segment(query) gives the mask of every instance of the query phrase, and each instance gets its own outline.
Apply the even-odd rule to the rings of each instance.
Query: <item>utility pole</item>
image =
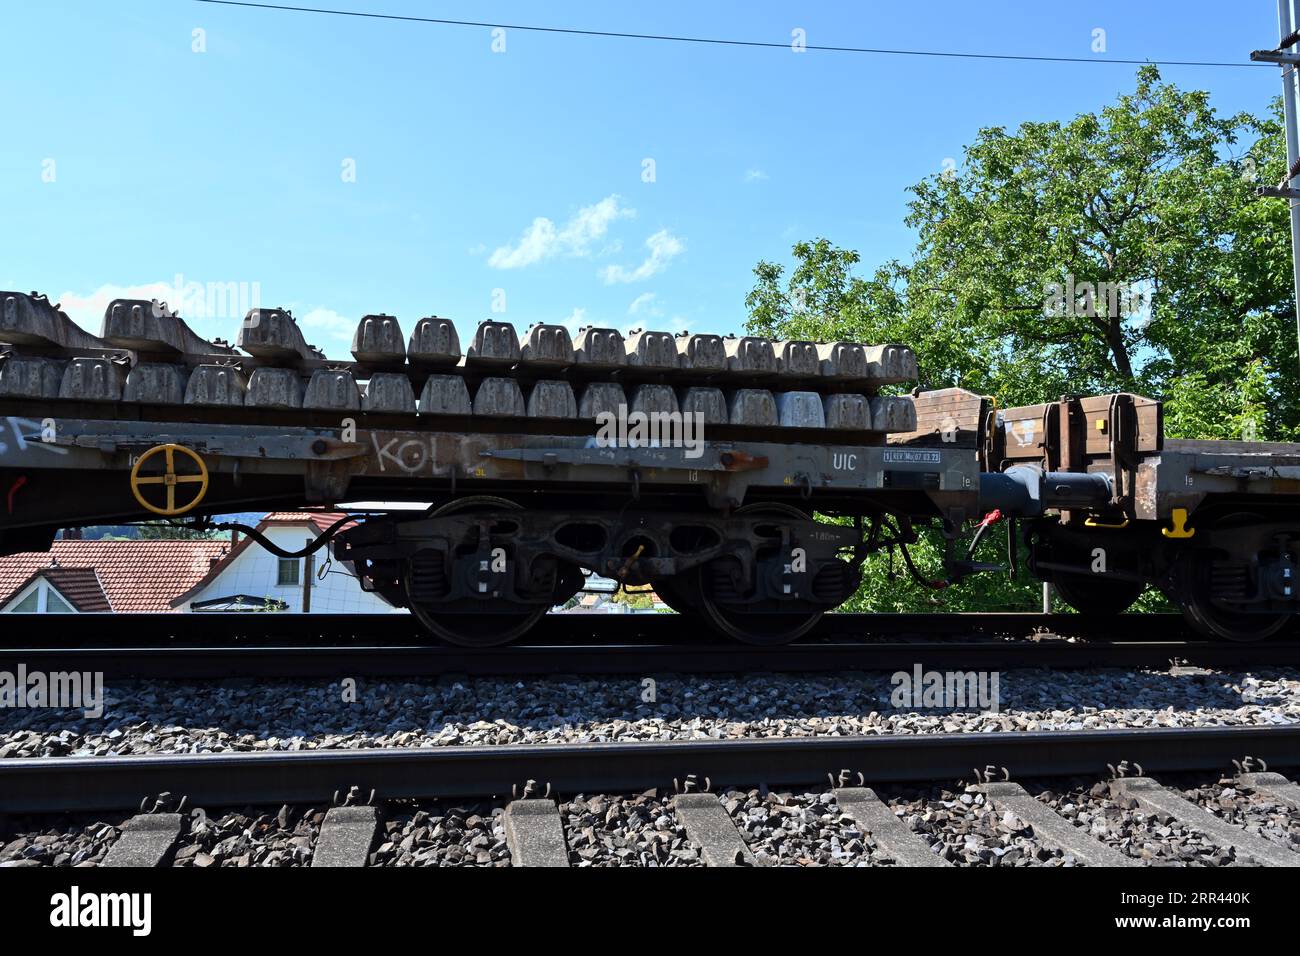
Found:
[[[1297,342],[1300,349],[1300,191],[1293,186],[1293,181],[1300,173],[1300,129],[1297,125],[1297,94],[1300,89],[1300,55],[1294,51],[1300,36],[1295,0],[1278,0],[1279,43],[1276,49],[1251,52],[1251,61],[1277,63],[1282,71],[1285,133],[1288,170],[1282,181],[1275,186],[1262,186],[1257,189],[1258,195],[1288,199],[1289,203],[1293,257],[1293,268],[1297,315]]]
[[[303,575],[302,586],[302,613],[311,613],[311,599],[312,581],[314,569],[314,555],[307,555],[303,560],[302,571]],[[306,542],[307,547],[314,542],[309,538]]]

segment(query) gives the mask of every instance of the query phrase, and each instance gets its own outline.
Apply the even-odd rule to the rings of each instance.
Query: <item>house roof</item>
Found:
[[[43,577],[78,611],[84,613],[112,611],[112,607],[100,581],[97,571],[93,567],[83,568],[71,568],[58,567],[45,569],[36,574]]]
[[[0,557],[0,605],[6,604],[38,574],[43,574],[72,603],[83,600],[89,605],[95,602],[88,571],[108,605],[97,609],[121,612],[159,612],[172,610],[170,601],[176,594],[186,590],[209,571],[212,560],[220,557],[229,545],[225,541],[111,540],[55,540],[49,552],[29,552]]]
[[[1,607],[23,591],[34,581],[43,577],[76,611],[84,613],[113,611],[94,568],[67,568],[55,566],[38,569],[14,589],[12,596],[0,601]]]
[[[297,525],[309,527],[317,538],[333,524],[348,516],[343,512],[270,512],[257,523],[256,530],[262,531],[272,525]],[[170,599],[168,610],[182,605],[218,577],[224,569],[250,546],[256,544],[255,539],[247,535],[242,535],[234,547],[200,577],[181,592]]]
[[[325,531],[336,522],[347,516],[345,512],[320,512],[300,511],[298,512],[271,512],[264,516],[258,524],[259,529],[267,525],[274,524],[283,525],[287,524],[308,525],[313,527],[317,536]]]

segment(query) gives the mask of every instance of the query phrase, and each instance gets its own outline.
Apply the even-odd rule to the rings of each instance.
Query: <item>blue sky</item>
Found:
[[[466,335],[481,318],[505,318],[521,329],[535,321],[740,333],[757,260],[787,260],[792,242],[821,235],[862,252],[864,270],[890,257],[908,258],[914,239],[903,225],[908,186],[956,161],[980,127],[1061,118],[1099,107],[1133,85],[1134,66],[992,62],[723,47],[507,31],[501,53],[488,30],[210,6],[185,0],[10,0],[0,8],[0,93],[6,130],[0,148],[0,288],[48,292],[84,327],[98,333],[104,301],[119,294],[163,292],[177,283],[242,284],[265,305],[293,307],[312,342],[343,358],[356,320],[369,311],[397,314],[407,330],[424,314],[451,316]],[[1095,29],[1105,30],[1106,57],[1240,60],[1277,40],[1276,5],[1269,1],[1167,3],[680,3],[633,4],[320,0],[322,6],[459,19],[788,42],[797,27],[810,43],[1091,57]],[[1281,86],[1276,69],[1169,68],[1163,74],[1183,86],[1209,89],[1220,112],[1262,111]],[[182,310],[202,334],[234,338],[238,322],[187,300]]]

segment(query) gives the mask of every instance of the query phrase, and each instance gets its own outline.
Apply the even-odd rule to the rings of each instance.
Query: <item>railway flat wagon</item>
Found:
[[[447,642],[476,646],[509,642],[581,588],[589,571],[653,588],[673,606],[744,642],[769,643],[793,640],[857,590],[864,557],[894,542],[914,540],[916,523],[939,520],[953,537],[978,508],[979,456],[967,446],[894,446],[887,438],[918,428],[913,399],[885,392],[916,379],[916,358],[905,346],[772,341],[762,338],[585,328],[538,324],[520,332],[507,322],[483,321],[464,342],[450,321],[433,315],[415,322],[408,339],[395,316],[375,313],[359,320],[349,362],[334,361],[307,343],[294,317],[284,309],[254,309],[240,326],[235,344],[204,340],[163,303],[120,300],[109,304],[98,336],[84,331],[43,295],[0,292],[0,493],[0,553],[45,549],[57,528],[166,517],[201,526],[210,516],[251,509],[377,503],[329,536],[337,558],[351,563],[364,585],[412,612]]]
[[[984,412],[982,504],[1020,519],[1032,574],[1053,584],[1066,603],[1087,614],[1119,613],[1131,606],[1148,586],[1162,590],[1202,634],[1238,641],[1262,640],[1283,630],[1300,607],[1296,576],[1300,560],[1300,443],[1177,440],[1164,438],[1161,403],[1136,395],[1122,393],[1089,397],[1068,396],[1052,403]]]
[[[1167,440],[1159,402],[1132,394],[1085,397],[1004,410],[961,388],[890,395],[917,378],[917,359],[908,347],[608,329],[481,322],[463,344],[454,323],[434,315],[415,322],[408,339],[395,316],[375,313],[359,319],[349,361],[332,360],[308,343],[285,309],[253,309],[241,324],[234,344],[203,339],[163,303],[119,299],[109,304],[98,336],[84,331],[43,295],[0,292],[0,553],[46,549],[58,528],[166,517],[209,528],[212,516],[257,508],[344,507],[355,515],[319,538],[371,588],[453,644],[484,646],[510,642],[582,588],[589,572],[656,590],[671,606],[743,642],[793,641],[857,590],[868,554],[897,547],[909,572],[920,578],[907,550],[925,525],[942,530],[946,585],[1001,566],[975,561],[975,547],[994,517],[1006,517],[1009,540],[1028,543],[1028,573],[1054,584],[1065,601],[1086,614],[1119,613],[1149,587],[1159,588],[1206,634],[1242,642],[1267,638],[1284,628],[1298,609],[1295,575],[1300,555],[1300,444]],[[979,520],[971,546],[958,541]]]

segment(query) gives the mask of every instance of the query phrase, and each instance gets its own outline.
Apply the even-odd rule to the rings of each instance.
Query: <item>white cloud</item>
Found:
[[[760,169],[752,168],[746,171],[744,175],[745,182],[757,182],[767,180],[769,177],[767,173]]]
[[[495,268],[504,269],[520,268],[535,263],[557,253],[557,236],[554,223],[547,218],[539,217],[534,220],[531,226],[524,234],[517,245],[513,247],[507,246],[498,247],[489,258],[489,265]]]
[[[358,323],[356,318],[349,318],[331,309],[318,307],[310,310],[300,317],[295,316],[304,330],[314,330],[333,337],[351,339],[356,329]]]
[[[608,266],[601,270],[601,274],[606,284],[629,283],[645,280],[663,271],[675,257],[684,251],[685,246],[683,242],[669,233],[667,229],[663,229],[647,238],[645,244],[649,252],[648,257],[635,269],[630,270],[618,265]]]
[[[574,308],[569,316],[560,322],[572,335],[576,335],[578,328],[586,323],[586,308]]]
[[[603,238],[614,221],[635,216],[635,210],[624,206],[619,196],[611,195],[590,206],[583,207],[559,229],[550,218],[536,217],[514,245],[507,244],[496,248],[489,257],[488,263],[492,268],[505,269],[522,268],[559,255],[582,257],[590,254],[592,244]]]
[[[662,315],[662,310],[653,304],[656,298],[656,294],[652,292],[645,292],[636,297],[629,305],[628,310],[628,315],[636,315],[640,313],[644,310],[647,315],[654,316]]]

